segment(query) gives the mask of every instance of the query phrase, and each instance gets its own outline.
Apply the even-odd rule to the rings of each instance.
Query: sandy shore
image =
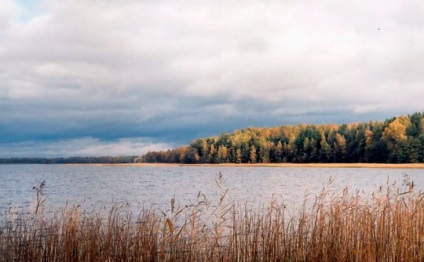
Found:
[[[369,163],[302,163],[298,164],[288,163],[270,163],[266,164],[262,163],[256,164],[236,164],[232,163],[218,164],[179,164],[157,163],[131,163],[127,164],[81,164],[84,165],[109,166],[129,166],[152,167],[162,167],[183,166],[194,167],[198,166],[207,167],[266,167],[296,168],[388,168],[411,169],[424,169],[424,163],[410,164],[391,164]]]

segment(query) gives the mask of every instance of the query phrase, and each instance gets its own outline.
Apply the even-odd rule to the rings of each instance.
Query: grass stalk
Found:
[[[82,215],[78,207],[68,207],[51,215],[45,215],[41,194],[36,196],[40,204],[33,214],[20,214],[15,218],[6,213],[0,215],[0,247],[1,261],[263,261],[424,261],[424,195],[410,187],[388,185],[370,196],[366,196],[358,191],[352,193],[346,188],[338,195],[324,189],[311,204],[306,198],[303,205],[296,213],[290,213],[285,205],[274,200],[262,208],[255,208],[247,204],[239,205],[226,201],[228,190],[223,188],[216,205],[199,194],[198,203],[191,206],[177,207],[175,200],[171,202],[172,207],[168,213],[153,209],[141,209],[138,214],[132,214],[129,206],[124,203],[116,203],[109,211],[106,216],[100,211]]]

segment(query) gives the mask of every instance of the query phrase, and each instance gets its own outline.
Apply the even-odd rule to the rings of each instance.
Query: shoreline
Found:
[[[190,164],[168,163],[129,163],[121,164],[123,163],[114,164],[110,163],[106,164],[98,164],[95,163],[91,164],[65,164],[68,165],[81,165],[104,166],[123,166],[146,167],[177,167],[181,166],[188,167],[266,167],[289,168],[377,168],[400,169],[424,169],[424,163],[410,163],[404,164],[382,163],[265,163],[251,164],[243,163],[239,164],[233,163],[211,164]]]

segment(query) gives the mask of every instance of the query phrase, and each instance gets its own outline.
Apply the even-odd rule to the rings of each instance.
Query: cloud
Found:
[[[424,47],[424,21],[421,15],[424,4],[414,0],[407,5],[379,0],[372,3],[362,0],[349,3],[334,1],[309,2],[287,1],[246,2],[194,1],[138,1],[128,0],[120,2],[97,0],[91,1],[18,1],[6,0],[0,8],[0,144],[36,142],[43,143],[80,139],[88,137],[102,141],[116,141],[145,137],[173,145],[184,144],[197,137],[250,126],[290,124],[304,122],[322,123],[379,120],[396,115],[422,111]]]
[[[115,156],[132,155],[137,156],[152,151],[165,150],[172,147],[171,146],[163,143],[155,143],[150,141],[150,139],[142,138],[120,139],[113,141],[104,141],[94,138],[87,137],[75,139],[56,141],[55,142],[35,141],[30,141],[14,143],[0,144],[0,157],[54,157],[90,156]]]

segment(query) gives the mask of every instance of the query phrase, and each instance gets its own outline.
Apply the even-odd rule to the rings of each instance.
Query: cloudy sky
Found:
[[[424,110],[424,1],[363,0],[351,1],[330,0],[314,1],[235,1],[88,0],[0,0],[0,157],[21,156],[124,155],[139,155],[149,150],[163,149],[189,143],[193,139],[252,126],[272,126],[303,123],[344,123],[384,119],[388,117]]]

